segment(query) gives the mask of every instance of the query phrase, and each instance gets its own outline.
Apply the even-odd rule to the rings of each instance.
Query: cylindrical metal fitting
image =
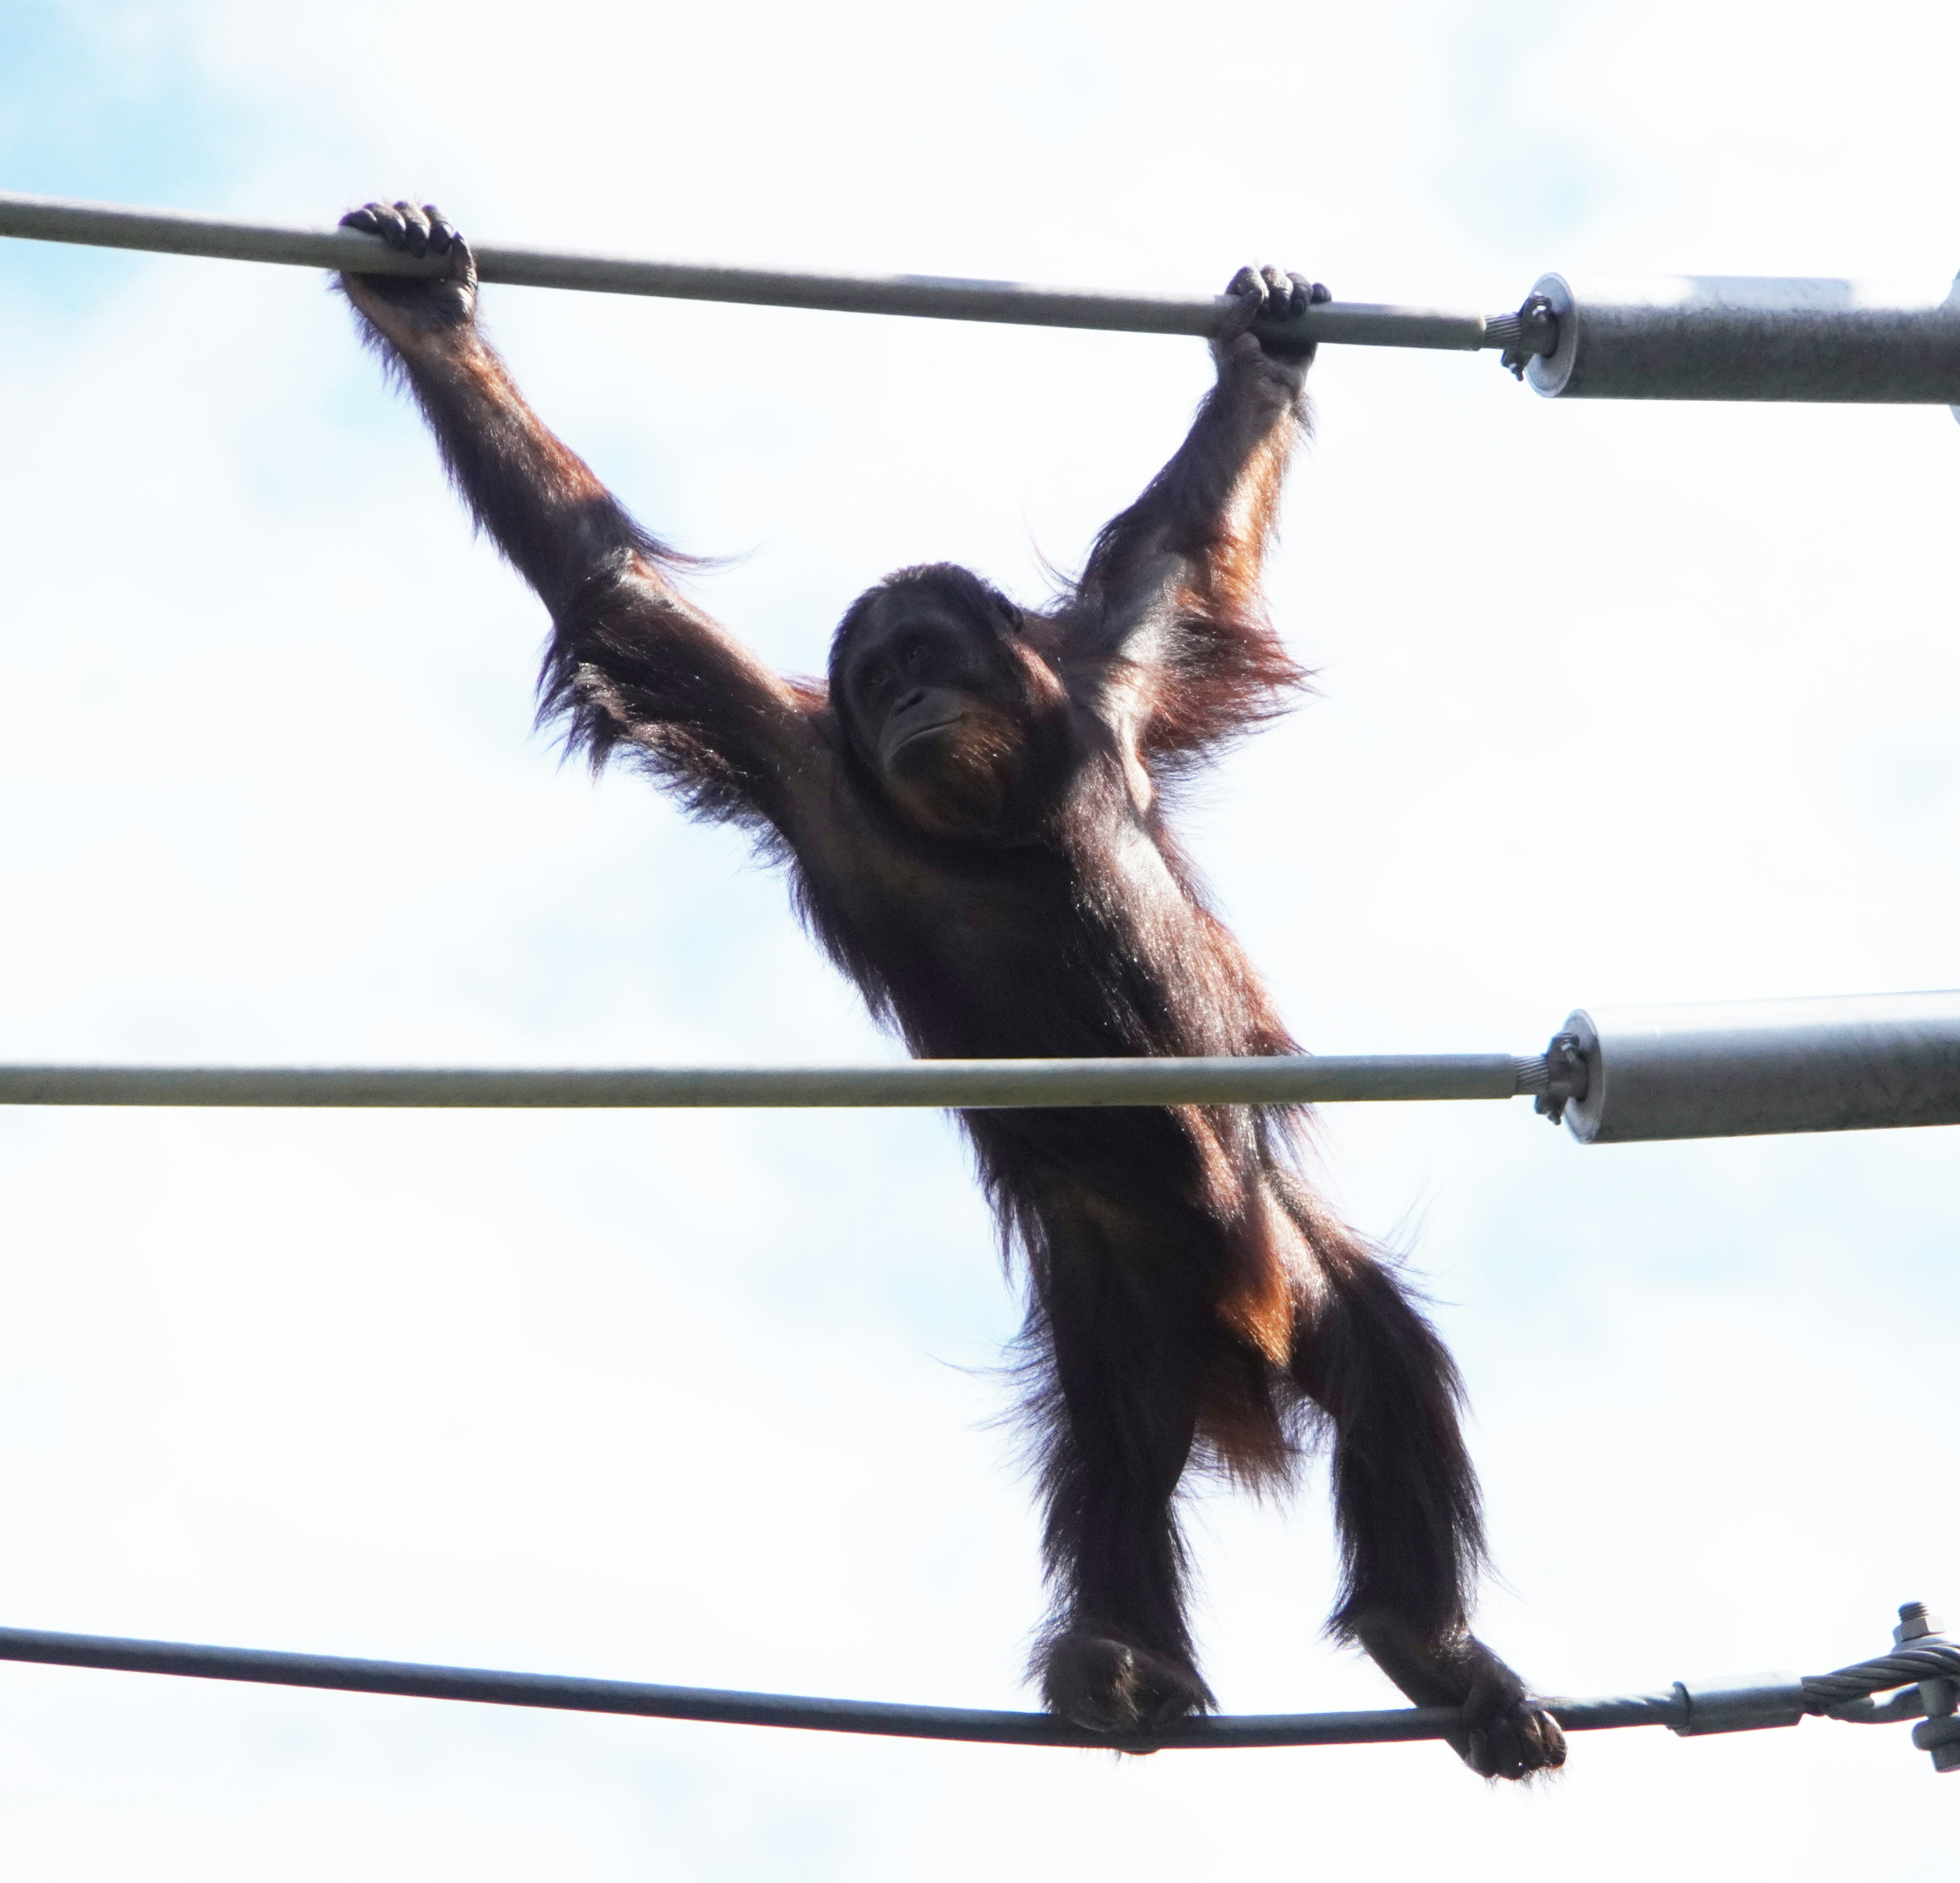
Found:
[[[1559,326],[1556,350],[1530,361],[1525,377],[1546,397],[1953,405],[1960,400],[1960,282],[1901,283],[1780,278],[1679,276],[1569,279],[1556,273],[1542,277],[1532,291],[1549,301]]]
[[[1615,1142],[1960,1124],[1960,991],[1932,992],[1574,1012],[1565,1023],[1586,1064],[1586,1093],[1566,1104],[1565,1121],[1581,1142]]]
[[[1806,1714],[1803,1682],[1798,1677],[1780,1674],[1761,1674],[1732,1678],[1692,1682],[1676,1681],[1674,1691],[1682,1708],[1682,1722],[1672,1728],[1678,1735],[1687,1736],[1792,1726],[1799,1723]]]

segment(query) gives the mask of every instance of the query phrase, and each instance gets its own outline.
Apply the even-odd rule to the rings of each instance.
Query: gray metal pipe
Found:
[[[1960,281],[1901,284],[1800,278],[1675,276],[1586,279],[1548,274],[1533,289],[1548,301],[1558,329],[1555,349],[1529,362],[1526,378],[1547,397],[1953,405],[1960,400]]]
[[[1495,1054],[1254,1058],[930,1061],[835,1067],[524,1068],[0,1065],[0,1105],[371,1108],[1027,1108],[1493,1100],[1531,1096],[1588,1143],[1960,1124],[1960,991],[1574,1012],[1543,1058]]]
[[[1488,1054],[1350,1057],[918,1061],[857,1067],[582,1069],[0,1066],[0,1105],[370,1108],[994,1108],[1502,1099],[1543,1088],[1543,1061]]]
[[[488,282],[721,302],[991,323],[1203,336],[1214,332],[1230,304],[1223,297],[1182,294],[1120,294],[1091,290],[925,276],[864,276],[652,261],[473,242],[479,278]],[[374,273],[428,276],[444,272],[444,262],[391,250],[378,237],[348,229],[276,224],[14,194],[0,194],[0,237]],[[1494,335],[1478,313],[1332,301],[1284,324],[1287,336],[1321,342],[1466,351],[1507,343],[1502,320]]]
[[[1960,991],[1573,1012],[1565,1025],[1583,1066],[1583,1093],[1567,1100],[1564,1121],[1583,1143],[1606,1143],[1960,1124]]]
[[[367,1108],[1032,1108],[1497,1100],[1531,1096],[1588,1143],[1960,1124],[1960,991],[1573,1012],[1544,1057],[1494,1054],[1064,1060],[908,1061],[876,1066],[816,1067],[575,1068],[0,1065],[0,1105]]]
[[[1901,288],[1832,280],[1671,276],[1634,281],[1577,281],[1553,273],[1536,284],[1555,317],[1548,329],[1519,317],[1360,303],[1328,302],[1273,330],[1328,343],[1465,351],[1507,348],[1507,361],[1526,357],[1529,381],[1547,396],[1953,404],[1960,402],[1960,301],[1945,284]],[[849,275],[651,260],[475,243],[480,278],[490,282],[740,304],[1066,328],[1202,336],[1215,331],[1228,305],[1223,297],[1140,294],[938,277]],[[361,232],[0,193],[0,237],[409,276],[441,272],[441,260],[399,253]]]

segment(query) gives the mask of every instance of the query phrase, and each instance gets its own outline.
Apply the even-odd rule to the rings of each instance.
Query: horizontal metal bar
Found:
[[[22,1630],[0,1630],[0,1660],[544,1709],[936,1740],[1103,1749],[1196,1749],[1393,1742],[1439,1739],[1462,1730],[1462,1716],[1454,1708],[1402,1709],[1291,1715],[1219,1716],[1193,1719],[1146,1738],[1123,1739],[1088,1732],[1047,1714],[804,1697]],[[1586,1731],[1649,1725],[1680,1726],[1685,1714],[1674,1694],[1547,1702],[1548,1709],[1567,1730]]]
[[[1119,294],[1093,290],[927,276],[864,276],[656,261],[472,242],[480,279],[486,282],[757,305],[990,323],[1201,336],[1214,332],[1231,304],[1222,296]],[[445,272],[441,259],[415,257],[389,249],[378,237],[351,230],[263,223],[14,194],[0,194],[0,234],[33,240],[374,273],[428,276]],[[1475,351],[1487,345],[1484,317],[1476,313],[1332,301],[1284,324],[1288,336],[1331,343]]]
[[[994,1108],[1500,1100],[1532,1096],[1586,1142],[1910,1128],[1960,1123],[1960,991],[1573,1013],[1554,1045],[1571,1048],[1554,1060],[1498,1054],[1069,1059],[917,1060],[861,1067],[581,1068],[0,1065],[0,1105],[431,1108]]]
[[[1502,1099],[1519,1095],[1535,1062],[1495,1054],[1411,1056],[919,1061],[858,1067],[578,1069],[415,1068],[0,1065],[0,1105],[377,1108],[966,1108]]]

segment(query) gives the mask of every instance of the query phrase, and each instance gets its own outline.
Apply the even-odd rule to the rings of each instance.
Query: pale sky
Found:
[[[0,1624],[870,1698],[1013,1706],[1039,1602],[1035,1526],[990,1374],[1017,1318],[955,1132],[937,1116],[72,1113],[0,1116]],[[1949,7],[1621,4],[834,6],[11,2],[0,14],[0,188],[320,222],[373,194],[437,199],[478,237],[765,263],[1208,291],[1253,258],[1308,270],[1346,297],[1505,310],[1546,269],[1949,277],[1960,262]],[[687,826],[641,783],[562,768],[529,720],[542,611],[468,529],[417,424],[305,272],[0,245],[0,1058],[583,1064],[853,1061],[888,1053],[733,836]],[[1945,411],[1548,403],[1481,358],[1328,349],[1270,582],[1276,613],[1321,695],[1214,775],[1188,822],[1219,901],[1314,1049],[1536,1051],[1574,1005],[1951,987],[1960,981],[1960,669],[1950,565],[1960,434]],[[1081,1874],[1818,1878],[1945,1878],[1956,1800],[1904,1732],[1833,1725],[1690,1743],[1655,1731],[1583,1735],[1555,1785],[1493,1791],[1436,1745],[1154,1757],[921,1745],[0,1666],[0,1866],[23,1878],[1068,1878]],[[1583,1694],[1771,1668],[1815,1672],[1882,1649],[1898,1602],[1960,1611],[1950,1331],[1959,1303],[1951,1132],[1582,1149],[1516,1105],[1328,1109],[1325,1179],[1356,1222],[1407,1249],[1468,1376],[1498,1567],[1482,1629],[1541,1687]],[[1208,372],[1201,345],[486,290],[485,319],[534,404],[660,534],[733,561],[695,593],[775,661],[813,671],[849,597],[892,565],[953,557],[1032,596],[1174,448]],[[1335,1567],[1318,1477],[1290,1512],[1198,1501],[1205,1665],[1233,1711],[1395,1704],[1382,1678],[1319,1638]]]

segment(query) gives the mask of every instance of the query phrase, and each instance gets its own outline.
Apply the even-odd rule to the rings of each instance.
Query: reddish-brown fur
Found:
[[[798,909],[820,944],[915,1054],[939,1058],[1271,1054],[1297,1051],[1242,950],[1211,910],[1164,818],[1163,786],[1284,705],[1305,679],[1265,616],[1259,575],[1289,456],[1302,432],[1306,354],[1268,351],[1245,329],[1262,307],[1305,304],[1306,285],[1242,274],[1236,330],[1214,345],[1220,375],[1182,447],[1136,503],[1103,529],[1072,593],[1045,612],[1022,610],[967,571],[938,565],[900,572],[861,597],[837,631],[828,686],[784,680],[760,666],[672,585],[679,558],[644,533],[532,413],[476,329],[468,251],[438,221],[432,244],[453,258],[445,281],[352,278],[346,289],[428,417],[457,487],[553,616],[542,698],[593,763],[628,756],[702,816],[743,825],[788,870]],[[1257,1487],[1284,1484],[1316,1430],[1329,1440],[1345,1576],[1335,1629],[1361,1642],[1414,1699],[1465,1707],[1459,1748],[1478,1770],[1516,1777],[1563,1757],[1557,1729],[1467,1628],[1468,1586],[1482,1548],[1477,1486],[1456,1422],[1457,1374],[1392,1271],[1312,1192],[1292,1155],[1299,1115],[1283,1107],[1182,1107],[966,1113],[982,1182],[1029,1286],[1022,1358],[1040,1467],[1054,1610],[1036,1660],[1051,1706],[1087,1726],[1131,1735],[1212,1703],[1192,1660],[1175,1498],[1192,1459]],[[851,704],[847,688],[934,660],[954,663],[957,714],[908,747]],[[406,205],[374,205],[353,219],[399,243],[431,243],[431,222]],[[940,637],[922,654],[905,641],[918,622]]]

